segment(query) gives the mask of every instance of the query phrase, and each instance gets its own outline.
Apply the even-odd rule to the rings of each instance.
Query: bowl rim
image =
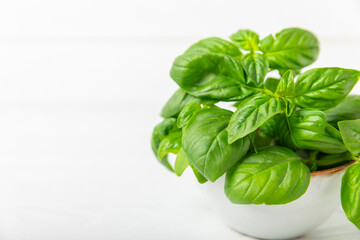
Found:
[[[344,165],[343,165],[333,168],[317,171],[311,172],[311,176],[316,176],[332,174],[336,173],[345,169],[351,165],[356,163],[358,162],[354,160],[354,161],[351,162]]]

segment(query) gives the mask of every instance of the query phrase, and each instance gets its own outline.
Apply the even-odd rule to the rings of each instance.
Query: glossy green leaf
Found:
[[[290,72],[291,70],[294,77],[301,73],[301,69],[278,69],[280,76],[283,76],[286,72],[290,70]]]
[[[348,69],[336,68],[315,68],[300,74],[295,84],[296,93],[295,102],[297,105],[303,108],[315,108],[321,110],[326,110],[334,107],[340,103],[350,92],[360,78],[360,71]]]
[[[192,169],[195,176],[197,180],[200,184],[206,183],[208,181],[196,168],[191,165],[190,166]]]
[[[341,138],[340,132],[335,128],[326,122],[326,117],[324,113],[317,110],[307,109],[303,109],[292,112],[294,113],[288,118],[283,115],[278,120],[276,126],[278,139],[280,143],[293,149],[303,149],[319,151],[331,154],[339,154],[345,152],[346,150]]]
[[[227,55],[216,54],[212,53],[193,53],[185,54],[177,57],[170,72],[172,79],[183,89],[187,92],[197,97],[202,97],[215,100],[229,101],[240,100],[257,92],[257,90],[250,88],[246,83],[241,63],[237,60]]]
[[[186,169],[189,165],[189,163],[185,153],[183,149],[184,148],[181,148],[178,153],[175,161],[174,168],[175,173],[177,176],[181,176]]]
[[[237,46],[230,42],[216,37],[211,38],[204,39],[194,44],[175,60],[172,68],[170,74],[175,81],[188,92],[195,96],[202,97],[206,97],[214,99],[223,100],[221,96],[223,89],[227,89],[227,93],[224,93],[225,97],[230,94],[236,99],[241,97],[238,96],[242,91],[241,87],[234,87],[234,84],[226,80],[221,80],[217,78],[223,73],[225,78],[229,74],[237,80],[241,79],[245,83],[242,69],[239,62],[231,57],[238,57],[242,55]],[[175,101],[171,106],[176,108],[178,113],[187,104],[191,102],[201,102],[199,101],[194,101],[193,96],[189,96],[192,101],[189,100],[185,103],[180,105],[179,101]],[[226,62],[224,68],[215,65],[222,63],[220,62]],[[197,82],[192,84],[193,77],[196,82],[196,77],[199,82]],[[217,77],[211,75],[214,73],[218,73]],[[215,59],[215,63],[210,62]],[[201,73],[201,71],[206,71],[206,73]],[[222,60],[225,55],[226,59]]]
[[[350,120],[342,121],[338,123],[339,129],[341,133],[342,138],[347,149],[353,154],[357,156],[360,156],[360,119],[356,120]]]
[[[270,78],[272,77],[268,78],[267,78],[265,82],[265,88],[271,91],[271,92],[275,92],[280,81],[280,79],[274,78]]]
[[[161,138],[161,134],[160,136],[159,131],[157,127],[155,127],[152,134],[151,140],[151,144],[152,150],[155,156],[158,158],[157,151],[158,153],[158,146],[159,146],[162,139]]]
[[[254,150],[256,153],[258,149],[268,146],[273,145],[274,145],[274,139],[269,137],[260,131],[257,130],[252,133],[248,135],[250,139],[251,145],[249,151]],[[252,146],[252,150],[251,148]]]
[[[183,148],[181,148],[178,153],[175,163],[174,169],[177,176],[181,176],[188,166],[190,166],[193,171],[194,174],[199,183],[202,184],[208,181],[198,170],[191,165],[189,163],[187,157]]]
[[[157,128],[160,135],[161,139],[163,139],[163,137],[167,136],[170,132],[175,131],[178,129],[176,123],[176,118],[165,118],[162,122],[157,125],[156,128]]]
[[[165,118],[176,117],[185,106],[190,103],[201,103],[206,105],[210,105],[216,103],[216,101],[210,100],[201,99],[193,96],[187,93],[183,90],[182,89],[178,89],[171,97],[162,109],[161,116]]]
[[[346,97],[344,101],[339,104],[334,108],[325,111],[325,113],[327,117],[327,121],[333,125],[337,127],[337,123],[340,121],[347,120],[353,120],[360,119],[360,95],[350,95]]]
[[[242,101],[238,101],[234,103],[233,104],[232,106],[236,108],[237,108]]]
[[[179,129],[179,131],[172,132],[161,141],[158,148],[158,155],[160,159],[161,159],[170,153],[177,154],[181,147],[181,143],[182,133]]]
[[[271,35],[260,41],[260,49],[264,54],[267,58],[269,62],[270,68],[277,69],[297,69],[302,68],[309,65],[314,62],[317,58],[319,51],[319,45],[318,41],[314,35],[310,32],[302,29],[296,28],[289,28],[283,30],[275,35],[275,37]]]
[[[270,205],[277,204],[285,204],[295,200],[305,193],[310,181],[310,170],[302,161],[299,155],[287,148],[274,146],[261,149],[258,153],[253,153],[248,155],[240,162],[227,172],[225,184],[225,194],[232,203],[239,204],[266,204]]]
[[[196,168],[201,174],[211,181],[214,181],[221,176],[231,167],[245,155],[249,147],[249,142],[248,138],[240,139],[232,144],[228,144],[228,136],[226,129],[229,120],[233,112],[218,108],[209,108],[207,109],[203,109],[194,115],[183,129],[183,138],[182,144],[190,164]]]
[[[295,88],[294,78],[292,72],[293,71],[287,71],[282,77],[280,80],[279,84],[277,86],[275,93],[281,96],[291,96],[294,94]]]
[[[296,107],[295,103],[291,100],[293,99],[284,99],[285,101],[285,111],[284,111],[287,117],[288,117],[292,114]]]
[[[199,41],[188,48],[185,53],[198,52],[216,53],[226,55],[233,56],[231,57],[241,56],[242,54],[238,47],[232,43],[223,39],[215,37],[211,37]]]
[[[241,49],[254,52],[258,50],[259,48],[259,38],[258,34],[250,30],[239,30],[239,31],[231,35],[230,38],[234,43],[238,45]]]
[[[277,98],[273,98],[267,95],[257,94],[245,100],[240,104],[235,112],[231,118],[227,130],[229,134],[229,143],[232,143],[238,139],[242,138],[254,131],[258,128],[270,118],[277,114],[282,113],[281,101]]]
[[[360,229],[360,164],[356,164],[349,167],[346,171],[342,179],[341,194],[341,201],[343,209],[347,217],[356,227]]]
[[[269,137],[274,138],[276,137],[276,123],[279,116],[277,115],[274,116],[270,118],[263,124],[259,127],[260,131]]]
[[[180,128],[184,127],[193,115],[197,112],[202,109],[201,105],[198,103],[190,103],[183,108],[178,117],[177,122],[178,127]]]
[[[338,154],[326,154],[319,157],[318,156],[317,163],[319,169],[328,169],[340,166],[352,161],[355,159],[357,159],[349,152],[344,152],[346,153]]]
[[[279,84],[278,84],[276,89],[275,94],[279,95],[282,99],[284,107],[283,108],[285,113],[287,117],[291,115],[294,110],[296,106],[292,99],[293,94],[294,96],[295,86],[293,74],[291,70],[289,70],[284,74],[280,80]]]
[[[251,53],[244,55],[242,58],[242,64],[246,74],[247,75],[246,80],[247,84],[255,86],[262,86],[266,75],[268,71],[269,67],[269,64],[266,58],[262,55],[258,53]]]
[[[172,131],[177,131],[176,120],[175,118],[169,118],[165,119],[154,128],[151,139],[151,145],[153,152],[161,164],[171,171],[173,171],[173,169],[169,163],[166,155],[162,158],[158,158],[158,152],[159,146],[162,140]]]

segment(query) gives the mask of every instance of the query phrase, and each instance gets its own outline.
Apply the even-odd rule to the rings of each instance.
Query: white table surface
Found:
[[[53,14],[36,12],[37,7],[49,8],[43,0],[31,7],[25,0],[19,7],[9,1],[6,8],[1,8],[1,19],[12,20],[11,27],[0,24],[0,49],[0,240],[62,240],[169,239],[252,239],[227,228],[209,208],[190,172],[179,178],[158,164],[151,151],[150,140],[152,129],[161,119],[158,114],[166,101],[177,88],[168,75],[172,60],[200,36],[219,31],[221,37],[225,30],[220,25],[207,26],[197,36],[197,29],[178,28],[162,28],[162,16],[181,16],[176,10],[181,4],[173,5],[170,13],[156,5],[151,7],[152,13],[147,12],[150,3],[141,8],[134,4],[127,8],[131,12],[138,10],[144,15],[140,19],[132,17],[129,24],[119,21],[128,37],[122,36],[114,23],[116,12],[107,1],[107,8],[100,8],[102,17],[94,21],[87,5],[82,16],[70,7],[67,13],[70,19],[63,27],[60,16],[72,5],[68,0],[65,5],[54,5],[52,10],[59,19],[53,20]],[[359,32],[354,30],[353,38],[349,35],[351,27],[337,28],[348,37],[336,38],[321,28],[326,22],[313,24],[321,32],[322,46],[320,58],[315,66],[336,66],[360,69],[360,55]],[[325,240],[360,239],[360,232],[347,222],[340,209],[329,221],[302,239]],[[45,29],[51,25],[45,20],[49,19],[57,26],[49,32]],[[213,3],[208,10],[228,7]],[[181,27],[181,20],[170,19],[175,27]],[[346,4],[341,7],[354,12],[352,5]],[[205,12],[205,17],[213,22],[210,12]],[[92,25],[100,35],[91,35]],[[169,36],[157,34],[168,29]],[[74,6],[79,10],[82,6],[77,0]],[[140,21],[144,23],[143,28],[137,30]],[[184,24],[189,27],[192,23],[187,19]],[[98,3],[90,7],[94,13]],[[200,24],[200,20],[193,17],[192,21]],[[130,16],[124,8],[120,13]],[[359,84],[353,92],[360,93]],[[306,20],[303,25],[310,26],[311,22]],[[278,24],[276,29],[281,29],[284,25]],[[139,37],[142,29],[146,33]],[[342,19],[344,24],[351,20]],[[302,24],[292,20],[292,24]],[[202,7],[199,2],[195,7]],[[264,26],[258,21],[257,26]],[[154,19],[146,18],[155,15]],[[42,26],[35,29],[36,24]],[[17,17],[24,16],[20,21]],[[111,36],[113,30],[116,34]]]

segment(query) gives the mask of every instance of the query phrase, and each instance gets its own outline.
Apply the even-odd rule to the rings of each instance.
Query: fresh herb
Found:
[[[303,68],[313,63],[319,55],[319,42],[311,32],[297,28],[289,28],[261,39],[258,34],[250,30],[240,30],[229,37],[231,41],[213,37],[197,42],[176,58],[170,72],[170,76],[180,87],[165,105],[161,113],[164,120],[154,128],[151,144],[153,151],[160,163],[180,177],[189,166],[199,182],[215,181],[226,173],[225,193],[231,202],[238,204],[285,204],[297,199],[305,193],[310,181],[310,172],[340,166],[360,159],[360,96],[355,95],[347,96],[360,78],[360,71],[341,68],[317,68],[302,72]],[[341,197],[344,210],[350,221],[360,228],[360,164],[354,164],[347,169],[342,181]],[[237,108],[232,111],[217,106],[217,102],[231,102]],[[169,153],[177,155],[174,167],[167,161]],[[279,77],[267,77],[268,73],[275,70]]]

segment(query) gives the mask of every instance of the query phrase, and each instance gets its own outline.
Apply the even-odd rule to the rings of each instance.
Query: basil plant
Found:
[[[199,183],[213,182],[226,173],[224,191],[228,199],[234,204],[285,204],[295,200],[304,194],[309,185],[311,172],[341,166],[359,160],[360,152],[360,96],[348,95],[360,77],[360,71],[334,67],[318,68],[302,71],[303,68],[311,64],[317,59],[319,51],[319,42],[311,32],[297,28],[288,28],[260,40],[259,35],[251,30],[241,30],[230,36],[231,41],[215,37],[204,39],[192,45],[181,55],[175,59],[170,72],[171,77],[179,87],[162,109],[161,115],[164,119],[154,128],[151,143],[153,151],[161,164],[179,176],[190,166]],[[347,170],[342,180],[341,196],[343,209],[350,221],[360,228],[360,164],[353,164]],[[235,111],[219,107],[219,102],[230,102]],[[174,167],[169,163],[168,158],[169,153],[177,155]]]

